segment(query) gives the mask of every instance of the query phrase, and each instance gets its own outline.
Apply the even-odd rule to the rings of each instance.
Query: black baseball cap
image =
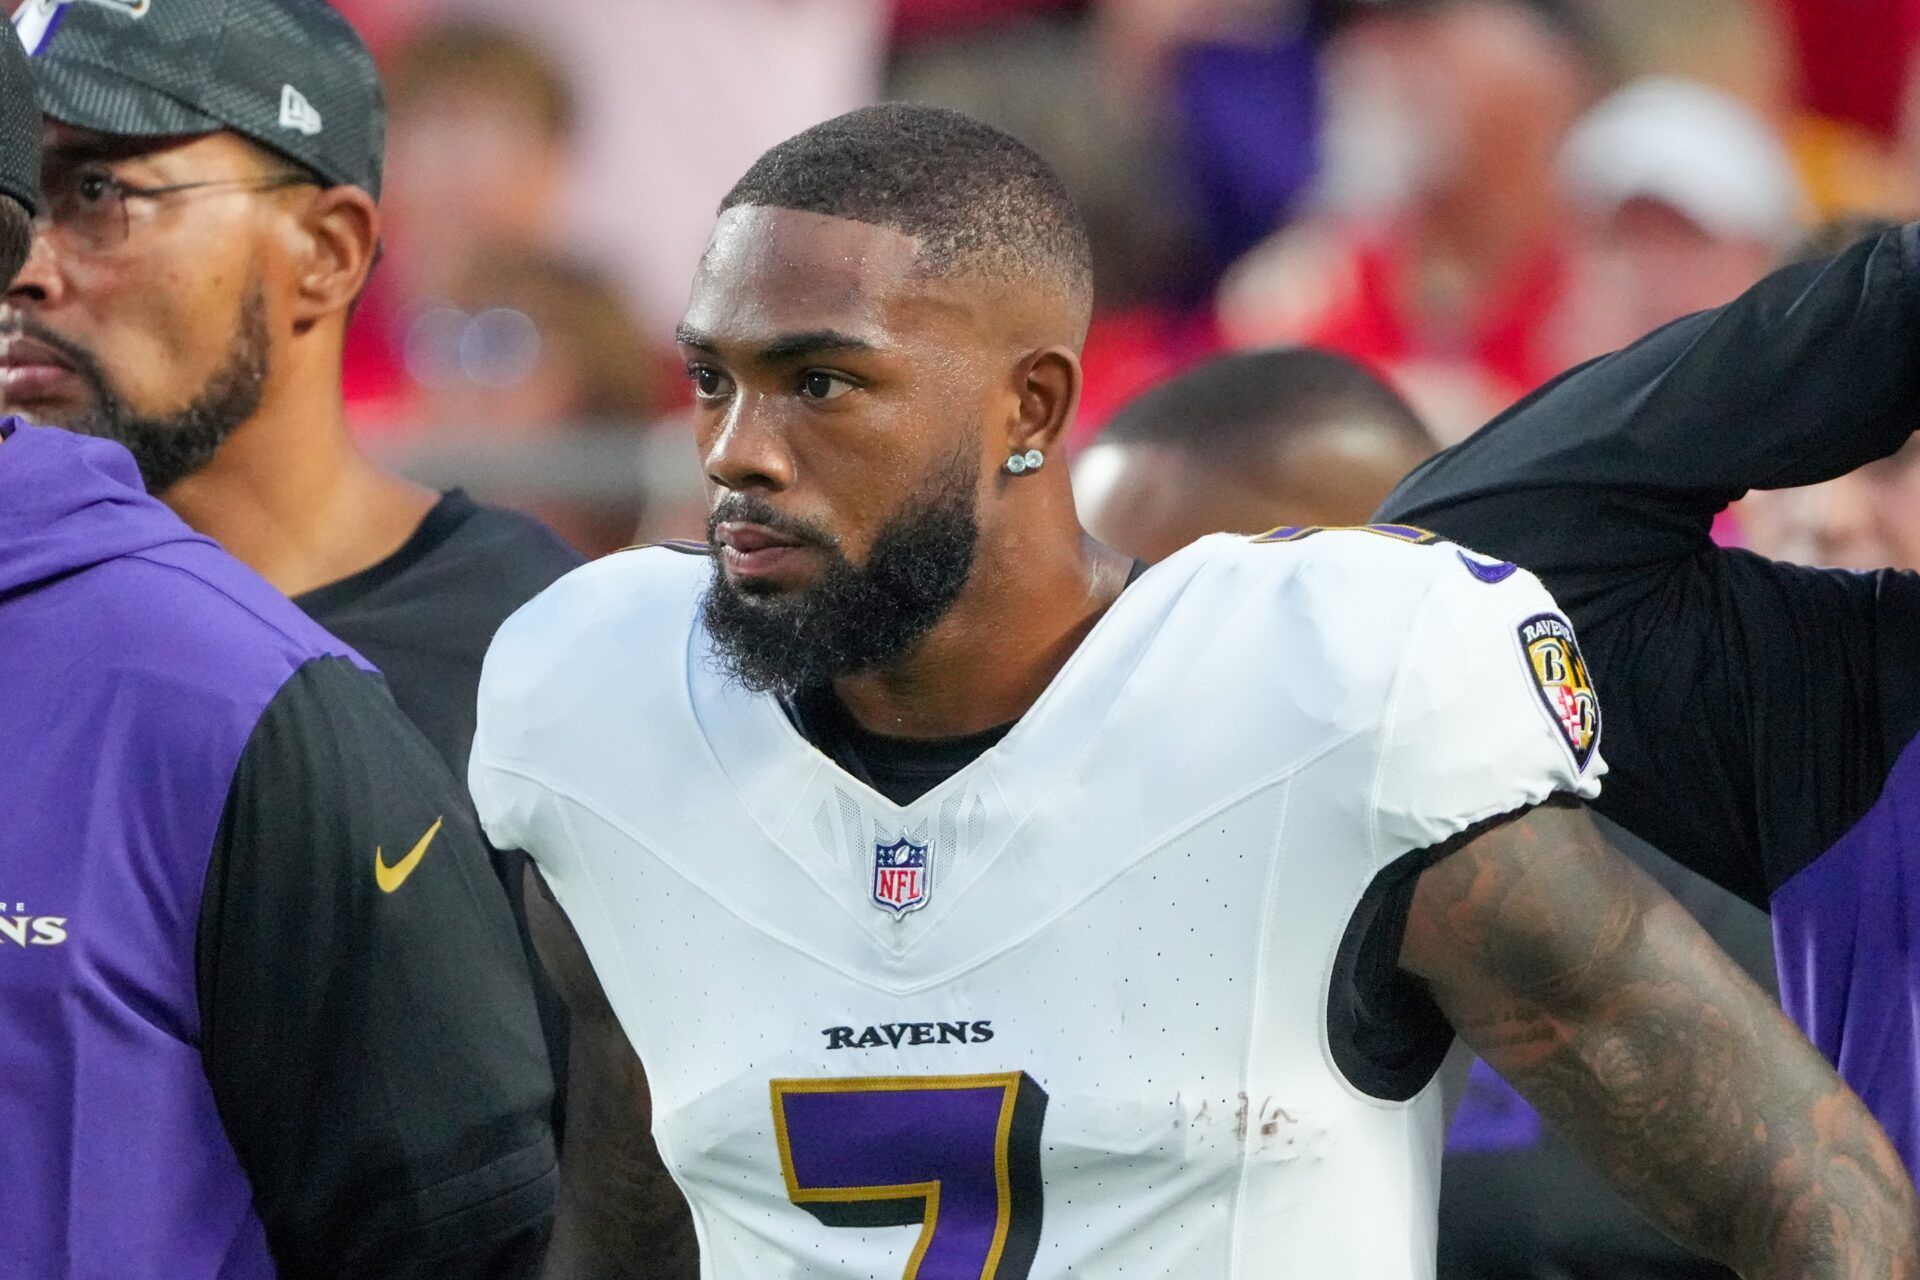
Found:
[[[357,186],[379,197],[387,123],[383,92],[373,57],[355,30],[325,0],[25,0],[13,19],[36,70],[40,111],[60,123],[120,137],[187,135],[233,131],[312,170],[332,184]]]
[[[0,32],[0,193],[13,198],[35,212],[39,205],[40,136],[41,126],[33,75],[20,43]]]

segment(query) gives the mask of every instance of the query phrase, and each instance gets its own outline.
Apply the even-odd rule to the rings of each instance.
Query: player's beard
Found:
[[[885,667],[909,655],[954,605],[972,574],[979,533],[977,518],[978,448],[969,440],[883,526],[862,566],[853,565],[829,531],[782,517],[763,498],[735,493],[720,501],[709,518],[709,543],[716,547],[715,576],[704,606],[704,623],[716,643],[716,657],[725,673],[752,692],[792,695],[865,670]],[[724,521],[754,522],[817,549],[829,562],[818,582],[802,591],[756,591],[729,581],[718,559],[717,528]]]
[[[269,334],[264,286],[256,280],[242,302],[233,339],[224,364],[206,381],[186,409],[166,416],[143,416],[133,412],[91,352],[29,319],[21,323],[20,332],[61,354],[91,393],[91,405],[73,421],[60,424],[73,431],[117,441],[132,453],[148,492],[159,495],[205,465],[232,434],[259,410],[269,369]]]

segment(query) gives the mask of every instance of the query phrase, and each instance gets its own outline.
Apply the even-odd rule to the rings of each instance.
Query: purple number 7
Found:
[[[1024,1072],[981,1075],[772,1080],[772,1113],[789,1200],[828,1226],[921,1225],[921,1231],[902,1280],[1026,1280],[1037,1250],[1042,1214],[1040,1135],[1047,1096]]]

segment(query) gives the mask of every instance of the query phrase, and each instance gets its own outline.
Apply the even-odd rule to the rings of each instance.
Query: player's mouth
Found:
[[[0,398],[8,407],[17,408],[64,398],[76,391],[79,380],[73,364],[53,348],[32,338],[17,335],[6,339],[0,350]]]
[[[724,521],[717,527],[715,534],[723,564],[729,574],[737,580],[771,583],[783,578],[789,578],[799,570],[802,560],[812,549],[800,540],[760,524],[743,521]]]

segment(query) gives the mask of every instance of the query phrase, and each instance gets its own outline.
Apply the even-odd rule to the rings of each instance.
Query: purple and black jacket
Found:
[[[142,491],[129,456],[111,443],[9,423],[0,429],[0,774],[0,1129],[8,1145],[0,1203],[9,1267],[31,1276],[169,1280],[287,1276],[509,1275],[530,1273],[547,1231],[554,1186],[546,1063],[515,927],[461,791],[361,658]],[[375,867],[400,865],[430,830],[436,833],[400,885]]]

